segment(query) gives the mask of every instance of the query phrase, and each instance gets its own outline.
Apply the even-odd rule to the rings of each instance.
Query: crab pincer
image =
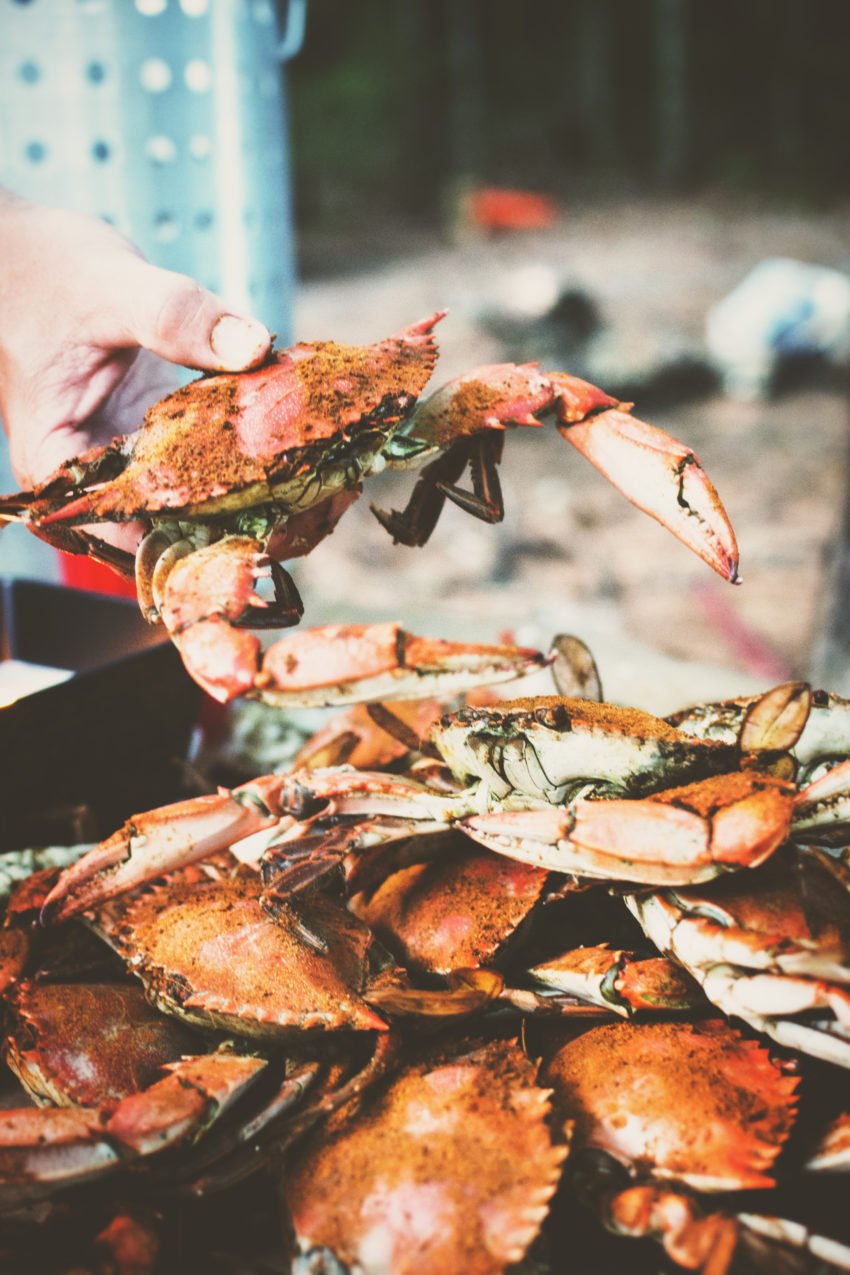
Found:
[[[254,566],[233,562],[233,554],[242,552],[230,539],[209,547],[217,558],[225,548],[231,557],[221,564],[232,581],[221,589],[222,604],[216,609],[193,609],[175,601],[169,580],[169,602],[162,615],[192,677],[214,698],[224,703],[242,694],[277,707],[339,706],[382,698],[410,699],[458,693],[477,685],[507,681],[540,669],[550,658],[529,648],[444,641],[409,634],[396,622],[367,625],[329,625],[281,639],[263,651],[258,637],[235,622],[250,607],[252,625],[267,605],[254,593]],[[194,571],[200,552],[184,560],[186,572]],[[253,546],[249,548],[250,563],[257,562]],[[275,610],[270,609],[271,623],[276,625]]]
[[[649,938],[690,972],[716,1007],[780,1043],[839,1066],[850,1067],[850,963],[847,944],[850,933],[850,902],[845,887],[833,877],[833,860],[810,850],[796,852],[789,845],[747,877],[729,877],[702,886],[627,897],[626,902]]]
[[[52,1194],[55,1190],[115,1171],[128,1162],[190,1141],[233,1105],[267,1066],[265,1060],[252,1056],[222,1053],[205,1056],[187,1056],[166,1064],[166,1075],[140,1091],[127,1093],[121,1100],[104,1107],[23,1108],[3,1111],[0,1121],[0,1183],[5,1204],[14,1204]]]

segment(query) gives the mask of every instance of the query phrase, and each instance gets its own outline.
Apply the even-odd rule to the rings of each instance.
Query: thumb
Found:
[[[125,318],[134,343],[170,362],[208,371],[240,371],[259,365],[269,352],[271,340],[268,330],[259,321],[237,314],[220,298],[203,288],[190,277],[153,266],[140,260],[135,263],[133,289],[128,295],[129,311]]]

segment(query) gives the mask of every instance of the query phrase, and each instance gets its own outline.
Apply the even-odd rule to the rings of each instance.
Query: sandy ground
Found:
[[[846,478],[847,404],[836,384],[789,389],[768,401],[738,403],[719,393],[650,410],[648,418],[692,445],[720,491],[740,540],[743,586],[732,589],[612,489],[554,430],[518,431],[508,439],[502,470],[507,519],[489,528],[449,506],[428,545],[420,551],[394,546],[369,513],[369,498],[385,506],[402,504],[415,476],[394,474],[370,480],[367,496],[348,513],[338,532],[299,566],[297,577],[313,621],[359,616],[397,616],[427,632],[489,639],[508,629],[522,640],[545,643],[556,630],[578,633],[594,648],[608,695],[664,711],[687,701],[754,690],[810,671],[829,586],[826,562],[837,529]],[[361,341],[378,338],[441,306],[451,310],[438,332],[442,353],[435,384],[471,366],[509,356],[523,327],[517,308],[533,309],[535,292],[583,287],[593,298],[605,324],[590,350],[581,348],[578,368],[562,359],[555,365],[611,382],[641,383],[661,363],[702,356],[704,313],[765,256],[789,256],[836,267],[847,266],[846,216],[812,217],[721,208],[646,204],[604,211],[577,210],[548,234],[424,248],[414,256],[302,287],[297,312],[298,335]],[[545,362],[558,357],[557,342],[543,325],[531,324],[540,334]]]

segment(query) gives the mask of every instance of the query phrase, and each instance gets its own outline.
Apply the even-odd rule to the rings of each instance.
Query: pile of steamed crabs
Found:
[[[218,698],[341,708],[281,772],[137,815],[86,854],[35,870],[8,886],[0,956],[8,1085],[0,1113],[0,1202],[13,1219],[112,1182],[117,1200],[207,1197],[263,1176],[279,1186],[280,1267],[315,1275],[590,1271],[575,1238],[609,1234],[645,1240],[615,1266],[703,1272],[850,1269],[840,1209],[819,1226],[794,1212],[806,1196],[836,1200],[833,1174],[850,1167],[850,702],[793,682],[748,699],[688,707],[666,719],[603,702],[591,655],[575,640],[558,639],[551,652],[416,637],[397,624],[327,627],[262,646],[247,625],[295,622],[302,608],[280,559],[307,552],[334,527],[370,471],[428,461],[404,511],[376,514],[398,542],[424,545],[447,498],[490,522],[502,517],[497,471],[504,431],[554,409],[559,430],[631,498],[732,581],[738,552],[720,500],[691,452],[585,381],[529,366],[489,366],[458,378],[416,406],[435,363],[434,316],[372,347],[299,344],[250,374],[204,377],[154,406],[140,432],[68,462],[36,491],[2,499],[0,516],[23,518],[40,537],[135,572],[143,612],[166,625],[193,677]],[[156,1270],[156,1240],[120,1213],[97,1239],[116,1271]],[[146,525],[135,562],[99,535],[98,524],[129,520]],[[549,693],[507,698],[504,682],[555,676]]]

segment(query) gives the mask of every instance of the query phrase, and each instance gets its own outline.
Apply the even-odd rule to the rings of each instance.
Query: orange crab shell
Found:
[[[17,988],[12,1008],[13,1024],[7,1039],[6,1054],[8,1064],[33,1096],[40,1094],[43,1099],[56,1104],[105,1108],[159,1080],[162,1066],[199,1050],[198,1037],[182,1024],[165,1017],[149,1005],[139,985],[114,983],[87,984],[81,983],[60,984],[27,982]]]
[[[768,1172],[790,1132],[796,1109],[796,1079],[785,1075],[762,1046],[747,1039],[721,1019],[701,1022],[616,1023],[597,1027],[564,1045],[545,1066],[543,1079],[553,1087],[555,1105],[575,1126],[575,1140],[581,1145],[603,1148],[616,1158],[656,1176],[674,1179],[700,1190],[715,1191],[764,1188],[775,1185]]]
[[[460,833],[439,834],[455,843],[446,847],[435,861],[415,864],[390,876],[368,900],[355,897],[350,905],[406,964],[410,963],[438,974],[490,964],[504,943],[538,903],[549,875],[547,871],[498,856],[471,845]]]
[[[341,1262],[362,1271],[392,1271],[394,1275],[414,1275],[427,1270],[449,1275],[495,1275],[509,1264],[520,1261],[539,1230],[557,1184],[565,1147],[553,1145],[546,1123],[549,1093],[536,1084],[536,1067],[514,1042],[497,1041],[457,1056],[425,1061],[402,1072],[382,1095],[363,1107],[330,1137],[322,1129],[300,1148],[287,1179],[287,1199],[302,1249],[329,1249]]]
[[[433,372],[437,354],[431,331],[444,313],[440,312],[370,347],[349,346],[330,341],[300,344],[274,355],[270,361],[253,372],[202,377],[155,404],[132,442],[112,444],[118,455],[129,447],[130,458],[121,473],[43,518],[44,523],[127,519],[160,511],[192,510],[196,514],[237,492],[245,495],[235,503],[240,507],[271,500],[270,481],[313,471],[307,450],[317,446],[324,452],[333,439],[342,441],[369,425],[391,426],[409,413]],[[63,473],[62,469],[43,486],[51,490]]]
[[[113,940],[147,988],[156,1007],[202,1026],[214,1026],[246,1036],[285,1036],[295,1029],[299,1031],[342,1029],[386,1031],[386,1022],[368,1007],[359,994],[365,980],[364,959],[368,935],[360,922],[328,901],[316,900],[308,910],[302,906],[303,919],[281,906],[274,920],[259,906],[259,881],[242,878],[225,878],[193,885],[177,882],[152,891],[130,904],[119,919]],[[305,930],[315,927],[319,941],[305,937]]]

